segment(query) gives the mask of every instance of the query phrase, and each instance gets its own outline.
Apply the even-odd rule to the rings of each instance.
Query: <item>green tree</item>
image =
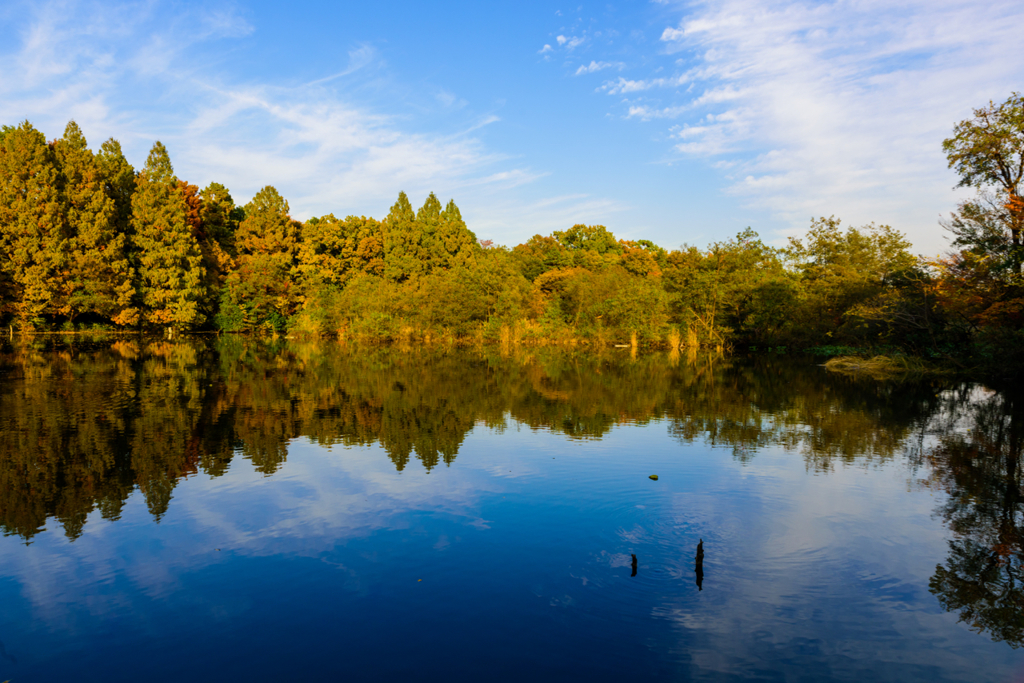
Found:
[[[550,270],[569,267],[572,262],[572,257],[567,248],[553,237],[534,235],[530,240],[513,248],[513,254],[523,275],[530,281],[534,281],[542,274]]]
[[[271,186],[266,186],[244,207],[245,219],[240,223],[236,235],[236,244],[238,267],[227,279],[226,295],[230,305],[245,311],[246,327],[252,328],[266,326],[276,329],[283,329],[287,320],[296,310],[300,302],[298,258],[301,225],[290,218],[288,202]]]
[[[139,259],[139,289],[143,319],[148,323],[185,329],[202,324],[204,318],[201,305],[205,295],[206,272],[200,245],[189,222],[189,206],[179,187],[166,148],[159,141],[154,144],[143,170],[138,179],[137,190],[133,197],[133,236]]]
[[[124,157],[120,143],[116,139],[110,138],[102,144],[99,151],[95,156],[95,161],[103,177],[106,190],[109,197],[114,201],[117,215],[117,233],[131,235],[132,229],[132,198],[136,189],[136,172]]]
[[[128,259],[127,236],[119,227],[117,204],[108,193],[104,174],[94,158],[78,125],[72,120],[67,126],[64,135],[54,146],[61,173],[66,205],[66,216],[70,233],[65,290],[62,295],[67,301],[69,318],[86,313],[122,324],[136,323],[137,311],[132,305],[134,296],[134,271]]]
[[[220,183],[211,182],[199,195],[202,201],[202,223],[209,238],[217,243],[220,248],[230,255],[234,255],[236,234],[239,224],[245,217],[244,209],[237,207],[228,189]]]
[[[791,238],[786,255],[792,266],[801,278],[802,302],[796,322],[805,343],[828,339],[837,341],[841,338],[848,342],[863,341],[865,334],[878,334],[877,330],[866,329],[851,312],[857,307],[882,295],[909,272],[917,268],[917,260],[909,251],[910,245],[901,233],[885,225],[843,229],[838,218],[831,217],[813,220],[805,239]]]
[[[384,251],[384,277],[395,282],[402,282],[416,275],[422,274],[426,269],[422,253],[423,236],[415,214],[406,194],[400,191],[398,198],[383,223]]]
[[[551,234],[561,244],[570,250],[583,250],[592,251],[602,255],[611,252],[617,253],[621,251],[621,247],[611,232],[601,225],[589,226],[581,224],[577,224],[565,231],[556,231]]]
[[[235,256],[236,251],[235,242],[238,224],[244,217],[244,211],[235,204],[226,186],[214,182],[209,184],[201,193],[194,194],[194,186],[187,186],[191,203],[198,208],[198,216],[192,211],[190,223],[194,223],[193,231],[199,242],[206,271],[206,297],[203,303],[203,310],[208,320],[215,320],[219,312],[219,299],[227,279],[236,266]]]
[[[1024,226],[1024,201],[1021,197],[1021,184],[1024,179],[1024,96],[1014,92],[1005,102],[998,104],[990,102],[988,106],[974,110],[974,117],[960,122],[954,127],[953,136],[943,141],[943,149],[947,156],[948,164],[961,177],[958,186],[979,188],[996,187],[1002,200],[1004,216],[1000,222],[1009,233],[1009,249],[1015,272],[1019,272],[1024,264],[1021,231]],[[960,239],[966,238],[969,233],[953,231]]]
[[[467,261],[478,255],[481,250],[476,235],[468,229],[454,200],[450,200],[439,216],[435,237],[437,255],[435,261],[437,267],[448,268],[458,265],[465,265]]]

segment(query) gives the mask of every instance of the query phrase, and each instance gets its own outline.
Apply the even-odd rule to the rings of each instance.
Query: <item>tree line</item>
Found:
[[[1024,297],[1022,291],[1024,204],[1019,191],[1024,168],[1024,98],[1016,93],[1002,104],[990,104],[956,126],[944,145],[949,164],[978,196],[959,205],[944,224],[951,237],[951,251],[939,258],[914,257],[904,236],[889,226],[844,227],[835,217],[813,219],[806,235],[781,248],[768,245],[751,229],[703,248],[687,245],[669,251],[649,241],[617,239],[604,225],[577,225],[509,248],[476,239],[453,200],[444,205],[431,193],[417,210],[403,192],[384,219],[329,214],[299,222],[290,217],[288,202],[270,185],[239,207],[225,186],[215,182],[202,189],[176,177],[166,147],[155,142],[142,170],[133,169],[113,138],[93,153],[77,123],[69,123],[62,138],[50,141],[29,123],[0,128],[0,320],[21,330],[117,329],[331,334],[375,341],[449,339],[485,341],[622,343],[679,346],[818,346],[890,349],[1003,372],[1024,367]]]

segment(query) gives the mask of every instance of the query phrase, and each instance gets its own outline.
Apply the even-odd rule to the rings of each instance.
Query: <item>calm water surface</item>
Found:
[[[1020,456],[1024,403],[1013,395],[945,381],[879,383],[834,376],[812,363],[783,358],[725,359],[602,352],[385,349],[224,338],[220,340],[15,343],[0,352],[0,681],[152,681],[393,680],[1024,681],[1023,521]]]

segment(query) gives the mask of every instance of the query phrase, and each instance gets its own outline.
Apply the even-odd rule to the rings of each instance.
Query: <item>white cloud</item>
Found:
[[[692,74],[685,73],[677,76],[647,79],[631,80],[620,77],[616,80],[604,83],[599,89],[610,94],[626,94],[653,89],[672,88],[677,88],[687,84],[692,81]]]
[[[814,5],[788,0],[766,3],[749,0],[730,0],[702,6],[660,37],[668,52],[698,55],[684,62],[697,62],[680,84],[690,79],[706,86],[700,95],[670,105],[632,102],[627,116],[640,119],[692,117],[691,122],[672,131],[678,152],[697,155],[740,154],[744,158],[730,178],[730,191],[803,230],[810,215],[839,215],[854,223],[884,221],[909,234],[916,246],[932,254],[945,246],[936,218],[955,204],[953,173],[947,170],[940,146],[956,122],[970,115],[972,107],[1007,97],[1024,79],[1024,64],[1007,56],[1019,52],[1020,28],[1024,23],[1024,8],[1013,2],[992,2],[983,11],[967,0],[915,1],[893,5],[879,0]],[[612,95],[669,87],[673,82],[659,79],[608,82],[602,89]]]
[[[649,120],[659,118],[676,118],[689,111],[691,111],[691,107],[684,105],[659,108],[654,108],[644,105],[633,105],[628,108],[627,118],[639,118],[643,120]]]
[[[622,70],[625,66],[622,62],[591,61],[589,65],[581,65],[576,71],[574,75],[577,76],[592,73],[611,68]]]
[[[668,41],[677,40],[682,38],[687,34],[682,30],[669,27],[663,30],[661,37],[661,41]]]
[[[571,37],[567,37],[563,35],[558,35],[556,38],[557,43],[570,51],[582,44],[587,39],[584,37],[579,37],[575,36]]]
[[[538,54],[546,54],[554,51],[550,44],[545,44],[542,49],[538,51]]]

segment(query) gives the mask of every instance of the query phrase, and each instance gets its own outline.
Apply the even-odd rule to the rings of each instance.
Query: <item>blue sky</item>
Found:
[[[76,118],[94,148],[111,135],[121,141],[131,162],[140,167],[154,139],[166,143],[179,176],[197,184],[222,181],[242,204],[264,185],[273,184],[289,199],[294,216],[362,214],[383,217],[401,189],[418,205],[429,190],[456,201],[478,237],[509,245],[580,222],[605,224],[619,237],[651,239],[668,248],[725,239],[749,225],[774,244],[803,232],[812,216],[837,215],[847,224],[887,223],[907,234],[921,253],[936,254],[947,244],[938,222],[963,196],[940,151],[941,141],[970,110],[1022,88],[1024,65],[1018,57],[1024,8],[1015,2],[974,3],[962,0],[817,2],[730,0],[718,2],[641,2],[566,5],[558,2],[292,2],[8,2],[0,6],[0,123],[30,120],[50,137],[59,137],[68,118]]]

